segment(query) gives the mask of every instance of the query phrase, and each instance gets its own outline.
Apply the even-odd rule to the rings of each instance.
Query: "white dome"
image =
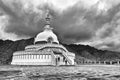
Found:
[[[56,35],[53,33],[52,28],[48,25],[46,25],[45,28],[45,30],[37,35],[35,39],[34,43],[41,41],[48,41],[48,37],[49,39],[50,37],[54,40],[52,42],[60,43],[59,42]]]

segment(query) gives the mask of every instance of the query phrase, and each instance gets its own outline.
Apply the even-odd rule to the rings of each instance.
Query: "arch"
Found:
[[[53,36],[52,38],[51,36],[47,38],[47,42],[50,43],[54,42],[53,41]]]
[[[35,42],[35,44],[46,44],[48,42],[46,41],[37,41],[39,42]]]
[[[56,42],[51,42],[54,44],[59,44]]]

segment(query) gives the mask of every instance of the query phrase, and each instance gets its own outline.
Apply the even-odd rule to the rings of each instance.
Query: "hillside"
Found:
[[[74,53],[75,53],[76,57],[76,60],[78,64],[81,59],[82,58],[86,59],[99,61],[108,60],[113,60],[120,59],[120,53],[118,52],[109,51],[105,50],[106,51],[95,49],[97,48],[92,47],[87,45],[88,46],[82,45],[77,45],[73,44],[67,45],[68,44],[63,44],[63,46],[64,46],[70,51]],[[26,39],[16,41],[14,42],[15,41],[5,40],[7,41],[0,40],[0,64],[10,64],[10,63],[12,59],[13,52],[17,51],[24,50],[25,46],[33,44],[34,40],[34,38],[29,38],[31,39],[28,39],[24,40]]]

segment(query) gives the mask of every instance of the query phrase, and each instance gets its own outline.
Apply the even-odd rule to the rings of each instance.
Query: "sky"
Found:
[[[7,39],[15,41],[15,40],[26,39],[33,37],[35,37],[38,33],[42,31],[44,26],[45,26],[45,18],[47,10],[49,10],[52,17],[51,21],[51,25],[54,29],[55,34],[57,34],[60,41],[64,43],[70,44],[74,43],[79,44],[89,45],[99,49],[109,50],[116,51],[120,51],[120,0],[0,0],[0,39],[7,40]]]

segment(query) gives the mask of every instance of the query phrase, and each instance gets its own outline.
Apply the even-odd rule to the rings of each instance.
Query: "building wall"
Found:
[[[39,55],[17,55],[13,56],[13,59],[11,64],[16,65],[51,65],[52,64],[52,60],[51,55],[45,54],[41,54]]]

